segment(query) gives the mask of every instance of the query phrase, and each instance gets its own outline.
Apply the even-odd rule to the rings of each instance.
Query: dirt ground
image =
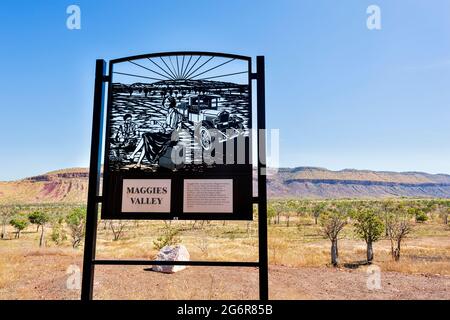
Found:
[[[254,268],[197,267],[190,267],[176,274],[164,274],[153,272],[142,266],[100,266],[96,268],[95,289],[95,299],[258,299],[258,270]],[[381,270],[381,289],[369,290],[366,283],[368,276],[365,266],[354,269],[322,267],[302,267],[296,268],[280,266],[270,266],[270,299],[439,299],[450,300],[450,277],[441,275],[407,274]],[[80,289],[67,289],[67,283],[76,284],[69,268],[81,267],[82,257],[78,254],[70,254],[62,250],[24,250],[20,253],[10,253],[2,249],[0,256],[0,299],[79,299]]]

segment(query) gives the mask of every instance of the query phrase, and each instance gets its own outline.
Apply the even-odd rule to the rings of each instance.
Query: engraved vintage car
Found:
[[[243,133],[244,125],[244,121],[241,117],[232,114],[227,110],[219,105],[220,96],[212,94],[205,94],[201,95],[193,95],[188,98],[189,102],[184,102],[180,103],[177,109],[185,118],[192,127],[194,131],[194,140],[199,143],[204,150],[210,150],[217,137],[219,143],[235,138]]]

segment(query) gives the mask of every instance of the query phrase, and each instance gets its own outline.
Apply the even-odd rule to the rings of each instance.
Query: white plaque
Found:
[[[122,212],[153,212],[168,213],[170,212],[171,192],[171,179],[123,179],[122,202]]]
[[[186,213],[233,213],[233,179],[185,179],[184,182],[183,211]]]

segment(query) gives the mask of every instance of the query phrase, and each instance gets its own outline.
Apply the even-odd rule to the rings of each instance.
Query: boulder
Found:
[[[186,247],[182,245],[178,245],[174,246],[166,246],[161,249],[155,259],[157,261],[189,261],[190,257],[189,253]],[[174,273],[185,269],[187,266],[163,265],[154,265],[152,268],[153,271],[165,273]]]

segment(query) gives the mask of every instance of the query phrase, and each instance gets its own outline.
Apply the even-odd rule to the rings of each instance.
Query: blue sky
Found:
[[[283,1],[117,1],[33,1],[3,0],[0,4],[0,58],[1,136],[0,180],[16,179],[64,167],[88,166],[90,141],[94,66],[96,58],[112,59],[135,54],[183,50],[218,51],[254,56],[265,55],[267,66],[267,127],[280,129],[281,166],[322,166],[333,170],[347,168],[403,171],[450,172],[450,0],[409,0]],[[382,30],[370,32],[366,27],[366,9],[371,3],[381,7]],[[66,25],[66,7],[75,3],[81,7],[81,30],[67,30]]]

